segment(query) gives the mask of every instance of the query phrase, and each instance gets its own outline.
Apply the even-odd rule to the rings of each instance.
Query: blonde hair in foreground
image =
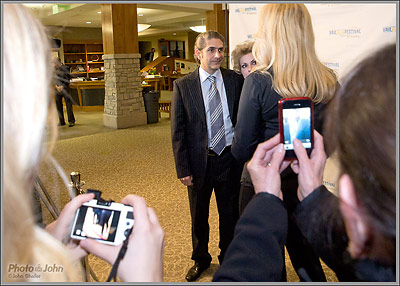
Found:
[[[3,230],[3,272],[6,281],[14,282],[23,281],[82,281],[82,274],[78,265],[69,260],[66,247],[44,230],[35,225],[33,218],[32,203],[32,191],[37,169],[45,154],[46,140],[46,121],[50,122],[49,130],[53,136],[49,142],[53,142],[56,135],[56,117],[54,100],[51,95],[52,68],[50,50],[50,43],[42,25],[22,6],[18,4],[3,4],[4,15],[4,60],[4,178],[3,209],[4,215]],[[29,265],[34,267],[39,265],[43,268],[47,264],[62,267],[62,271],[53,273],[35,272],[40,275],[40,279],[33,279],[24,275],[18,279],[12,277],[13,272],[8,268],[12,265],[24,266]]]
[[[253,49],[253,55],[258,65],[258,69],[266,73],[272,67],[273,74],[272,78],[275,91],[284,98],[300,96],[306,96],[312,99],[315,103],[328,102],[333,96],[336,89],[337,78],[334,72],[319,61],[315,51],[315,46],[314,34],[310,14],[304,4],[265,4],[262,9],[259,20],[257,37]]]

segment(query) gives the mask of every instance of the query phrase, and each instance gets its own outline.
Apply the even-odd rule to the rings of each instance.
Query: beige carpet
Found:
[[[186,282],[184,278],[188,270],[192,266],[191,251],[190,217],[187,190],[176,178],[170,139],[170,122],[168,118],[164,117],[157,123],[139,127],[119,130],[115,130],[103,127],[102,122],[102,112],[75,112],[76,124],[72,129],[67,126],[60,127],[60,138],[56,143],[53,155],[68,175],[75,170],[81,172],[85,190],[89,188],[101,190],[105,199],[112,199],[117,202],[130,193],[145,197],[148,205],[154,208],[165,233],[164,282]],[[40,176],[50,194],[60,209],[69,201],[67,191],[61,180],[52,167],[44,163],[40,171]],[[210,240],[209,249],[213,259],[211,267],[206,271],[197,282],[209,282],[218,267],[218,217],[215,200],[213,195],[210,208]],[[88,262],[100,281],[105,281],[112,267],[104,261],[91,255]],[[287,269],[288,281],[295,282],[299,280],[291,265],[287,255]],[[337,280],[333,272],[324,265],[328,281],[333,282]],[[44,221],[48,222],[52,219],[45,208],[44,213]]]

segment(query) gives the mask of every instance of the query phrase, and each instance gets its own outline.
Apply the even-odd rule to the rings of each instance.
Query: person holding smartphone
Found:
[[[249,74],[244,83],[239,104],[238,119],[234,132],[234,137],[232,145],[232,154],[238,160],[244,163],[251,158],[258,144],[271,138],[279,132],[278,101],[283,98],[304,97],[310,98],[314,104],[314,127],[317,131],[322,132],[323,114],[326,104],[330,101],[338,86],[338,82],[334,71],[324,65],[318,58],[315,51],[314,34],[310,15],[304,4],[287,4],[266,4],[262,9],[259,20],[259,28],[253,48],[253,54],[257,64],[256,70]],[[292,263],[301,281],[305,281],[299,272],[301,268],[305,269],[313,281],[327,281],[318,257],[292,220],[289,215],[288,222],[289,228],[286,245]],[[297,175],[289,168],[282,173],[282,186],[284,201],[290,215],[299,202],[296,195],[297,185]],[[254,189],[252,185],[248,185],[241,189],[239,204],[239,210],[241,214],[254,195]],[[282,281],[286,281],[286,276],[283,272]],[[247,171],[248,181],[252,181]],[[282,256],[284,256],[284,250],[282,246]]]
[[[336,274],[340,282],[371,282],[375,281],[388,282],[396,282],[396,155],[396,104],[396,44],[391,44],[380,49],[371,56],[366,58],[348,74],[342,87],[336,94],[326,113],[325,132],[325,140],[318,132],[314,131],[314,147],[309,157],[302,143],[298,139],[294,139],[294,149],[297,159],[291,162],[291,168],[298,176],[298,184],[297,197],[300,202],[293,213],[297,225],[323,260]],[[226,254],[224,262],[214,276],[213,281],[275,281],[280,278],[282,258],[280,252],[288,232],[287,220],[289,215],[283,200],[285,196],[281,183],[282,171],[289,166],[289,161],[284,160],[286,150],[277,135],[266,142],[259,144],[248,166],[255,189],[256,194],[238,221],[234,238]],[[324,140],[329,152],[337,151],[340,170],[338,195],[329,192],[322,182],[326,159]],[[313,281],[311,277],[307,281]]]

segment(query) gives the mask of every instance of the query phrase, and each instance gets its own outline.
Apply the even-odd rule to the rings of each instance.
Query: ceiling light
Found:
[[[139,33],[145,30],[146,30],[152,26],[149,24],[138,24],[138,31]]]
[[[96,13],[100,14],[103,12],[99,11]]]
[[[141,14],[138,14],[138,16],[143,16],[142,12]]]
[[[93,22],[88,21],[85,23],[90,24]]]
[[[194,31],[199,33],[206,32],[206,26],[204,25],[200,25],[202,26],[191,26],[190,29]]]

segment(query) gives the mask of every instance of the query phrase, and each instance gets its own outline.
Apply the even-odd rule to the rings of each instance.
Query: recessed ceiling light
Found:
[[[96,13],[100,14],[103,12],[99,11]]]
[[[139,14],[137,15],[139,16],[145,16],[141,13]]]
[[[173,33],[174,36],[176,36],[176,33]]]
[[[85,23],[90,24],[93,22],[88,21]]]

